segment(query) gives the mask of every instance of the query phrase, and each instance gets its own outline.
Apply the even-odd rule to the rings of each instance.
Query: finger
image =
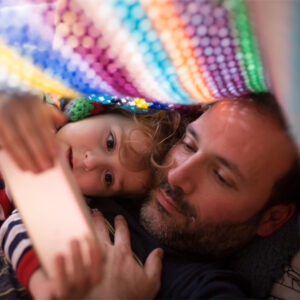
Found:
[[[41,135],[51,157],[53,158],[57,155],[59,148],[58,143],[56,138],[56,134],[57,128],[65,124],[67,120],[65,115],[52,105],[47,105],[43,104],[43,109],[41,114],[35,114],[36,122],[40,128],[45,128],[41,131]]]
[[[109,235],[109,234],[105,221],[105,219],[101,212],[97,210],[92,210],[92,216],[94,224],[94,226],[97,238],[101,245],[106,244],[107,244],[111,245],[111,241]]]
[[[34,118],[36,123],[39,128],[41,128],[40,134],[43,142],[46,147],[48,154],[52,159],[57,155],[59,147],[56,138],[56,123],[55,116],[53,113],[53,109],[47,105],[43,104],[42,108],[41,113],[35,112]]]
[[[122,245],[131,249],[130,236],[127,223],[124,217],[120,215],[119,215],[115,217],[115,245]]]
[[[41,171],[39,167],[35,162],[23,138],[19,133],[17,127],[14,122],[10,120],[6,120],[6,124],[5,128],[6,129],[2,128],[1,133],[1,144],[3,148],[8,152],[19,167],[24,170],[29,170],[35,172],[35,173]]]
[[[72,272],[74,284],[74,286],[79,288],[79,287],[83,286],[84,282],[86,282],[85,275],[85,270],[83,258],[81,249],[80,244],[78,240],[74,240],[72,241],[71,242],[71,248],[72,264],[73,268]]]
[[[157,248],[150,253],[146,260],[144,267],[145,271],[149,278],[153,280],[156,284],[157,282],[157,288],[158,290],[160,286],[160,282],[162,266],[163,251],[161,248]]]
[[[65,114],[60,111],[55,107],[52,107],[51,105],[49,112],[50,110],[51,117],[53,121],[55,126],[55,130],[60,127],[66,124],[67,120],[67,118]]]
[[[53,165],[53,158],[50,152],[49,147],[47,144],[47,139],[51,138],[54,139],[54,135],[51,131],[47,119],[43,118],[41,110],[33,109],[32,113],[26,112],[21,118],[16,120],[17,129],[20,133],[24,141],[26,147],[33,157],[36,163],[41,170],[45,170]],[[38,113],[41,116],[37,116]]]
[[[89,242],[89,246],[90,264],[90,272],[91,284],[94,285],[97,283],[99,283],[102,277],[103,269],[103,258],[101,250],[99,246],[96,242]]]
[[[56,276],[55,276],[53,284],[54,286],[54,293],[57,298],[63,298],[66,294],[66,292],[69,288],[69,282],[66,269],[66,263],[65,259],[63,255],[57,255],[55,258],[55,272]]]
[[[35,162],[34,158],[27,145],[19,129],[17,122],[22,121],[24,116],[29,113],[28,112],[27,108],[30,104],[31,108],[37,101],[37,98],[33,96],[25,96],[27,95],[21,97],[17,95],[7,96],[0,94],[1,100],[0,104],[1,128],[1,143],[3,147],[8,150],[21,169],[32,170],[30,171],[36,172],[40,171],[38,166]]]
[[[17,148],[9,146],[3,142],[3,149],[5,149],[15,163],[20,169],[24,171],[28,171],[28,170],[33,172],[36,173],[40,172],[40,169],[35,165],[33,160],[29,153],[28,154],[26,150],[22,151],[24,152],[20,151],[21,147],[19,145]],[[18,144],[19,143],[15,144],[18,145]]]

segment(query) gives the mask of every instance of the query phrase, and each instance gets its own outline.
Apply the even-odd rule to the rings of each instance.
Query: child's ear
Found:
[[[270,235],[277,230],[292,217],[295,212],[296,207],[295,203],[291,203],[287,205],[282,204],[273,206],[266,211],[256,232],[258,236],[265,237]]]

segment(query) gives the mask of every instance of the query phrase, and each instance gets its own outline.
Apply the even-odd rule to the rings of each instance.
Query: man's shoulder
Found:
[[[199,261],[183,262],[170,261],[166,260],[164,264],[161,289],[158,295],[158,298],[183,298],[188,299],[211,298],[212,296],[216,298],[244,298],[251,295],[248,282],[243,277],[231,270],[221,267],[219,264],[211,262]]]
[[[282,277],[285,271],[284,267],[290,265],[290,261],[300,249],[300,241],[298,232],[299,220],[299,213],[297,213],[285,224],[277,231],[270,236],[262,238],[261,237],[257,237],[248,245],[245,248],[234,255],[229,263],[231,268],[244,276],[248,279],[257,298],[267,298],[275,280]]]

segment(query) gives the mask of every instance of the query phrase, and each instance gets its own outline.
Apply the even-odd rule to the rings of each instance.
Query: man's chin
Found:
[[[145,203],[142,207],[140,213],[140,222],[144,228],[148,233],[159,241],[167,245],[170,238],[173,234],[175,232],[180,228],[184,227],[184,222],[179,225],[180,221],[171,216],[158,202],[153,199]]]
[[[140,222],[148,233],[155,239],[165,245],[174,249],[186,252],[195,253],[211,258],[218,258],[232,254],[250,241],[253,237],[255,233],[256,223],[247,221],[240,223],[203,224],[199,220],[192,223],[187,222],[187,219],[183,221],[174,216],[171,216],[159,207],[159,205],[155,199],[151,199],[142,206],[140,213]]]
[[[174,218],[172,218],[171,214],[160,204],[156,198],[156,192],[155,190],[150,193],[149,199],[146,201],[142,207],[142,216],[143,214],[146,219],[155,219],[157,224],[161,224],[162,225],[167,222],[167,223],[173,220],[174,222]]]
[[[142,206],[140,214],[141,223],[145,228],[148,232],[150,229],[151,233],[153,230],[156,231],[153,227],[157,227],[157,231],[165,222],[165,218],[166,216],[161,212],[157,206],[157,204],[154,200],[150,200]],[[150,227],[151,229],[147,228]]]

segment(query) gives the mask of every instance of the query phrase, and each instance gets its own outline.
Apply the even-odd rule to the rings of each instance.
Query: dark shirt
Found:
[[[143,263],[152,250],[159,247],[164,249],[162,277],[161,287],[156,299],[209,299],[213,298],[232,299],[243,299],[251,296],[248,282],[236,273],[226,268],[224,261],[213,262],[201,257],[173,250],[161,244],[150,236],[139,223],[139,219],[138,215],[139,211],[138,207],[127,200],[117,201],[110,199],[100,200],[93,200],[90,205],[94,208],[98,208],[110,223],[114,224],[114,217],[119,214],[123,215],[126,219],[130,230],[132,248],[135,253]]]

